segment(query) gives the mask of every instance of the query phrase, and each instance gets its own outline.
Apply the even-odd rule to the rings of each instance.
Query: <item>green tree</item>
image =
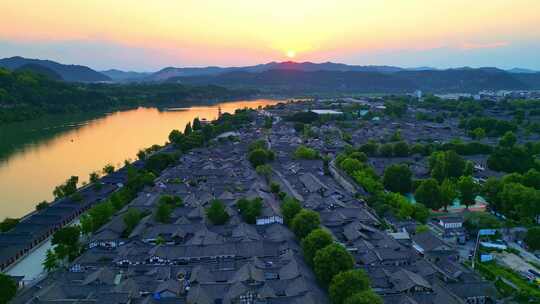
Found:
[[[456,178],[460,177],[463,173],[465,168],[465,160],[460,156],[453,150],[449,150],[444,152],[440,151],[432,153],[432,154],[429,158],[429,167],[431,172],[431,176],[440,182],[441,182],[446,178]]]
[[[78,177],[76,176],[72,176],[63,184],[58,186],[54,188],[53,195],[54,195],[56,199],[67,197],[75,193],[77,189]]]
[[[265,178],[265,179],[267,182],[270,178],[272,174],[272,168],[270,165],[266,164],[264,165],[258,165],[255,169],[256,173],[261,176]]]
[[[419,203],[413,205],[413,211],[411,217],[415,220],[419,222],[424,224],[426,223],[428,219],[430,214],[429,209],[424,206],[423,204]]]
[[[458,188],[460,195],[461,202],[467,207],[474,204],[475,203],[475,199],[479,191],[479,190],[478,186],[471,176],[462,176],[458,181]]]
[[[294,217],[299,213],[302,208],[302,207],[299,201],[292,197],[288,196],[286,196],[281,206],[281,212],[283,216],[284,222],[287,226],[291,224]]]
[[[17,283],[10,277],[2,273],[0,273],[0,303],[7,303],[12,299],[13,299],[17,291]]]
[[[499,145],[503,147],[510,148],[514,146],[516,144],[517,140],[516,136],[515,135],[512,131],[508,131],[500,138]]]
[[[379,147],[379,152],[380,156],[385,157],[392,157],[393,155],[393,144],[387,143],[388,144],[384,144]]]
[[[183,135],[180,131],[175,129],[176,130],[172,130],[169,135],[168,138],[171,143],[177,143],[181,141],[183,137]],[[143,150],[143,152],[143,157],[145,154]],[[141,159],[141,157],[138,158]]]
[[[500,180],[494,177],[489,177],[486,181],[482,186],[481,190],[481,194],[486,198],[489,203],[491,208],[500,211],[502,210],[502,205],[499,198],[499,194],[502,190],[503,184]]]
[[[439,186],[437,180],[430,178],[423,181],[417,189],[415,193],[415,199],[420,203],[431,209],[438,210],[443,206],[441,200],[441,194]]]
[[[48,249],[46,253],[46,256],[44,262],[43,260],[43,265],[44,269],[48,272],[50,272],[54,270],[58,267],[58,260],[56,255],[52,249]]]
[[[540,190],[540,172],[535,169],[529,169],[523,176],[523,183],[525,186],[534,188],[538,190]]]
[[[472,138],[480,140],[478,139],[480,139],[484,138],[486,135],[486,133],[484,129],[482,128],[474,128],[476,129],[472,130],[470,134]]]
[[[474,172],[474,166],[473,162],[469,161],[466,161],[465,164],[462,175],[463,174],[464,175],[472,176]]]
[[[280,186],[278,183],[272,182],[270,184],[270,191],[275,194],[277,194],[281,191]]]
[[[394,157],[405,157],[409,156],[410,152],[409,147],[407,143],[403,141],[401,141],[394,144],[392,152]]]
[[[114,165],[110,164],[106,164],[102,170],[103,174],[110,174],[114,173],[115,169]]]
[[[344,301],[344,304],[383,304],[383,299],[382,301],[381,297],[376,294],[371,290],[366,290],[355,294],[348,298]]]
[[[250,143],[250,144],[248,147],[248,151],[251,152],[257,149],[267,150],[268,147],[267,142],[265,139],[259,139]]]
[[[540,250],[540,227],[536,226],[538,227],[533,227],[528,229],[525,239],[525,243],[526,243],[530,250]]]
[[[80,244],[79,239],[81,232],[80,226],[67,226],[56,231],[53,235],[51,242],[52,245],[56,245],[55,250],[55,255],[60,259],[68,258],[70,261],[77,257],[80,251]]]
[[[329,288],[329,296],[332,304],[343,304],[346,299],[357,293],[370,289],[370,281],[368,277],[364,271],[359,269],[355,270],[350,270],[339,273],[335,275],[331,281]]]
[[[171,206],[172,208],[179,207],[183,206],[183,202],[182,198],[176,195],[171,195],[165,194],[160,196],[159,203],[167,204]]]
[[[395,131],[390,138],[390,141],[393,142],[401,141],[402,140],[401,131],[400,129],[399,129]]]
[[[354,265],[354,257],[341,245],[335,243],[327,246],[317,251],[314,260],[314,271],[318,281],[324,286],[327,287],[335,276],[336,275],[341,272],[347,271],[352,269]]]
[[[366,167],[365,166],[362,162],[357,159],[346,157],[348,158],[343,159],[339,164],[340,168],[344,170],[347,174],[352,175],[354,172],[362,170]]]
[[[457,191],[455,183],[451,180],[449,179],[445,179],[442,183],[440,187],[440,200],[441,204],[445,211],[447,210],[448,206],[450,206],[454,200],[458,197],[459,193]]]
[[[35,207],[37,211],[40,211],[45,209],[49,207],[49,203],[47,201],[43,201],[39,203]]]
[[[364,144],[359,147],[359,151],[363,152],[369,156],[373,156],[377,155],[379,148],[379,144],[372,140],[368,140],[368,142]]]
[[[230,215],[226,212],[225,207],[225,205],[219,200],[213,200],[210,205],[205,211],[208,218],[214,225],[222,225],[226,223],[229,219]]]
[[[99,179],[99,174],[97,172],[93,172],[89,174],[89,179],[90,183],[96,183]]]
[[[384,169],[383,183],[386,189],[393,192],[398,192],[404,194],[410,192],[412,185],[412,172],[406,164],[394,164]]]
[[[159,202],[155,215],[156,222],[157,221],[161,223],[168,223],[170,220],[170,215],[172,214],[173,208],[170,204],[161,202],[160,204]]]
[[[325,230],[321,228],[317,228],[310,232],[301,242],[302,250],[306,263],[312,267],[313,267],[313,260],[315,256],[317,251],[333,243],[333,239],[331,234]]]
[[[239,199],[236,203],[236,206],[239,210],[242,217],[246,223],[251,224],[255,224],[258,216],[260,216],[262,207],[262,198],[258,197],[251,200],[244,198]]]
[[[294,154],[294,158],[297,159],[306,159],[310,160],[319,158],[319,153],[315,150],[311,148],[301,145],[295,150]]]
[[[125,231],[126,236],[130,234],[137,225],[141,219],[142,217],[142,213],[138,210],[134,208],[129,208],[127,212],[123,215],[123,219],[125,226],[126,226]]]
[[[192,132],[193,131],[191,126],[191,122],[188,122],[185,127],[183,134],[186,136],[190,135]]]
[[[309,234],[310,232],[319,227],[320,223],[320,218],[318,213],[314,211],[306,209],[302,209],[296,214],[291,223],[291,227],[297,238],[301,240]]]
[[[164,238],[162,237],[164,236],[158,235],[158,237],[156,239],[155,244],[158,245],[164,245],[166,242]]]
[[[263,149],[258,148],[251,151],[248,155],[248,159],[252,165],[252,166],[256,168],[258,166],[263,165],[272,160],[273,159],[273,155],[271,151]]]
[[[201,130],[202,129],[202,125],[198,117],[196,117],[193,122],[192,130],[193,129],[195,131]]]
[[[0,232],[6,232],[10,230],[16,226],[19,223],[20,219],[16,218],[5,218],[0,224]]]

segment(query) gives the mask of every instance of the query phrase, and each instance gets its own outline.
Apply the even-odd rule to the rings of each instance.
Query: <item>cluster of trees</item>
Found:
[[[490,203],[490,207],[499,213],[503,215],[508,219],[524,224],[534,224],[540,214],[540,172],[534,169],[531,169],[524,174],[514,173],[505,175],[502,179],[491,177],[483,184],[481,191]]]
[[[355,262],[353,257],[342,245],[335,243],[331,234],[324,228],[320,227],[320,218],[318,213],[312,210],[303,209],[297,199],[286,196],[281,205],[281,211],[285,222],[301,242],[302,250],[306,263],[312,268],[319,283],[323,286],[328,289],[331,302],[339,304],[365,304],[378,303],[382,304],[382,300],[371,290],[369,278],[362,270],[353,270]]]
[[[418,112],[415,117],[417,119],[415,120],[423,121],[427,121],[439,123],[443,123],[447,115],[443,112],[444,113],[438,113],[435,115],[430,115],[426,113],[422,112]]]
[[[492,103],[483,101],[479,102],[471,99],[464,99],[454,100],[442,99],[438,97],[434,96],[428,96],[421,101],[416,103],[418,107],[437,110],[438,112],[443,111],[447,111],[454,115],[461,115],[465,116],[474,115],[478,115],[482,114],[483,110],[492,106]]]
[[[337,166],[349,175],[371,195],[367,202],[374,208],[377,213],[382,215],[388,212],[402,219],[411,218],[421,222],[426,222],[429,215],[428,209],[422,204],[411,204],[402,194],[410,192],[412,185],[412,174],[406,164],[400,164],[391,166],[386,169],[382,181],[372,168],[365,163],[367,156],[362,152],[357,151],[353,149],[346,149],[346,151],[336,157],[336,162]],[[385,185],[388,186],[387,190],[396,192],[385,192]]]
[[[76,193],[77,189],[77,184],[79,179],[78,176],[71,176],[66,182],[58,186],[53,190],[53,194],[56,199],[60,199],[63,198],[68,197]]]
[[[245,222],[249,224],[255,224],[257,217],[261,214],[262,206],[262,199],[259,197],[253,199],[241,198],[236,202],[236,206]]]
[[[114,193],[106,200],[92,207],[89,211],[82,215],[80,219],[81,225],[81,231],[85,234],[89,234],[96,231],[105,224],[110,221],[115,212],[121,209],[135,197],[136,193],[146,185],[152,185],[155,178],[154,174],[145,170],[138,170],[130,164],[127,168],[127,180],[126,185]]]
[[[274,152],[268,149],[267,142],[262,139],[253,142],[249,145],[248,152],[248,159],[253,167],[256,168],[260,166],[264,165],[274,160],[275,156]]]
[[[7,275],[3,273],[0,273],[0,303],[9,303],[10,300],[13,299],[16,294],[18,288],[17,284],[12,278]]]
[[[168,140],[183,152],[196,148],[201,147],[216,136],[222,133],[235,130],[243,126],[252,121],[252,110],[248,109],[237,109],[234,114],[225,113],[216,120],[210,123],[202,124],[198,118],[194,118],[193,125],[190,121],[185,127],[184,132],[175,129],[170,132]],[[145,156],[142,153],[141,156]]]
[[[461,199],[461,203],[467,207],[473,205],[476,197],[480,192],[480,187],[470,175],[465,175],[457,179],[445,178],[440,184],[436,179],[431,178],[421,181],[415,193],[416,200],[429,208],[436,210],[443,208],[446,210],[449,205],[457,198]]]
[[[295,150],[294,154],[294,158],[297,159],[305,159],[309,160],[318,159],[319,157],[319,152],[314,149],[307,147],[303,145],[301,145]]]
[[[319,120],[319,116],[317,113],[310,111],[303,111],[301,112],[297,112],[289,116],[285,117],[285,120],[305,124],[310,124]],[[303,130],[303,125],[302,128]]]
[[[123,221],[125,225],[125,229],[123,232],[123,237],[128,237],[136,226],[137,226],[141,219],[147,215],[147,214],[135,208],[129,208],[123,216]]]
[[[16,226],[19,223],[20,219],[16,218],[6,218],[1,222],[0,223],[0,232],[6,232],[10,230]]]
[[[491,146],[477,142],[471,142],[465,143],[459,140],[457,140],[442,144],[436,143],[421,143],[409,144],[399,139],[397,141],[381,144],[371,140],[358,147],[358,150],[363,152],[369,156],[392,157],[405,157],[416,154],[428,156],[437,151],[445,151],[452,150],[461,155],[491,154],[492,150]]]
[[[158,151],[163,148],[163,147],[157,144],[155,144],[147,148],[139,150],[139,151],[137,154],[138,159],[141,160],[147,159],[146,158],[147,156],[153,153]]]
[[[516,145],[517,139],[513,132],[507,132],[500,138],[499,142],[487,160],[487,164],[490,169],[497,171],[501,171],[510,173],[514,172],[523,173],[532,168],[539,168],[540,164],[534,159],[534,154],[539,153],[538,144]]]
[[[517,126],[514,122],[503,120],[499,120],[495,118],[489,117],[472,117],[472,118],[460,120],[459,127],[471,131],[480,128],[489,136],[500,136],[509,131],[517,131]]]
[[[453,150],[448,150],[446,151],[441,151],[435,152],[431,154],[428,160],[429,169],[432,177],[433,178],[440,182],[443,182],[443,180],[448,178],[452,179],[458,178],[464,175],[472,175],[474,171],[474,167],[473,163],[469,161],[465,161],[462,157]]]
[[[384,112],[387,116],[388,115],[395,117],[401,117],[406,113],[408,108],[407,103],[401,100],[386,100],[384,104],[385,107]]]
[[[158,202],[158,206],[156,210],[155,217],[156,221],[163,223],[168,223],[170,220],[170,216],[174,208],[183,206],[183,200],[179,196],[173,195],[162,195]]]
[[[62,228],[55,232],[51,241],[53,249],[47,249],[46,257],[43,263],[44,269],[49,272],[55,269],[66,261],[73,261],[80,253],[82,248],[79,240],[81,232],[80,226],[76,225]]]
[[[528,229],[527,233],[524,240],[527,245],[529,249],[534,251],[536,250],[540,250],[540,227],[536,226],[538,227],[533,227]]]
[[[225,204],[221,201],[217,199],[215,199],[210,202],[210,206],[204,210],[206,211],[205,212],[207,217],[210,221],[212,223],[215,225],[223,225],[229,220],[230,216],[226,210]]]
[[[0,124],[37,118],[47,114],[79,113],[100,110],[106,110],[123,107],[134,107],[150,103],[168,103],[192,100],[202,100],[248,96],[255,92],[252,90],[234,90],[216,86],[190,86],[174,83],[144,84],[94,84],[70,83],[58,81],[49,78],[42,74],[29,71],[11,71],[4,69],[0,69]]]
[[[375,172],[373,168],[366,164],[367,156],[362,152],[357,151],[353,149],[346,149],[345,152],[337,156],[336,161],[337,166],[346,172],[350,176],[369,193],[374,193],[385,190],[378,176]]]

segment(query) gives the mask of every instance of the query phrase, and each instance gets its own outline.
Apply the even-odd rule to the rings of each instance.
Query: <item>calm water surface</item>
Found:
[[[101,170],[108,163],[119,166],[127,159],[135,159],[137,151],[155,144],[164,144],[168,139],[168,135],[172,129],[183,130],[184,126],[196,117],[211,120],[217,118],[219,106],[223,112],[233,113],[236,109],[248,107],[253,108],[274,104],[280,101],[264,99],[260,100],[227,102],[209,106],[196,106],[168,111],[161,111],[155,108],[143,108],[116,112],[102,116],[88,114],[84,116],[34,122],[0,127],[0,221],[7,217],[20,217],[33,210],[36,204],[43,200],[51,200],[54,187],[62,183],[71,175],[79,176],[80,183],[87,180],[90,172]]]

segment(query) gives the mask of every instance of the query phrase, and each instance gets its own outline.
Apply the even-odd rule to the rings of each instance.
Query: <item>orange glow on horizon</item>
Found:
[[[135,6],[132,0],[101,0],[83,1],[61,0],[19,0],[1,2],[0,41],[53,42],[64,43],[84,41],[113,44],[131,48],[139,48],[156,55],[165,56],[173,61],[197,65],[258,63],[283,58],[283,54],[290,59],[302,53],[302,60],[324,61],[353,54],[360,56],[365,53],[405,49],[418,49],[441,46],[464,50],[484,48],[501,48],[518,41],[538,41],[540,30],[537,13],[540,9],[540,0],[496,0],[472,2],[468,0],[440,0],[435,3],[431,0],[338,0],[334,1],[316,0],[302,0],[294,1],[278,0],[265,2],[248,0],[210,0],[206,1],[186,0],[181,1],[165,0],[138,2]],[[506,18],[510,15],[517,18]]]

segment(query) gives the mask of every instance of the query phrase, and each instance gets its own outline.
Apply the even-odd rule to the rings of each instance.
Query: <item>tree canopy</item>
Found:
[[[320,228],[317,228],[312,231],[303,239],[301,243],[303,255],[305,260],[308,265],[313,266],[313,260],[318,250],[319,250],[333,243],[333,238],[331,234],[325,230]]]
[[[317,251],[313,263],[314,267],[314,271],[318,281],[324,286],[328,286],[334,277],[336,275],[341,272],[347,271],[352,269],[354,265],[354,259],[350,253],[341,245],[333,243]]]
[[[350,297],[357,293],[370,289],[370,281],[367,275],[364,271],[359,269],[355,269],[342,272],[335,275],[332,280],[329,287],[329,294],[332,304],[343,304]]]
[[[383,183],[386,189],[390,191],[405,194],[411,191],[412,183],[412,172],[406,164],[394,164],[384,169]]]
[[[210,204],[210,205],[205,211],[208,218],[214,225],[222,225],[226,223],[229,219],[230,215],[226,212],[225,205],[220,200],[214,199]]]
[[[291,223],[292,230],[299,239],[302,239],[307,236],[310,232],[319,227],[320,223],[320,217],[318,213],[312,210],[302,209],[294,217]]]

